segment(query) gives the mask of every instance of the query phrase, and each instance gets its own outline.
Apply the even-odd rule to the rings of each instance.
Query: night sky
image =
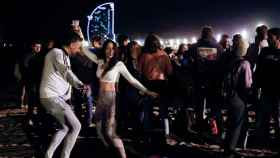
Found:
[[[162,0],[113,0],[116,4],[116,33],[124,33],[134,37],[141,37],[150,32],[156,32],[163,37],[188,36],[197,35],[202,26],[207,25],[212,25],[215,31],[232,33],[239,28],[246,28],[254,30],[255,25],[259,21],[267,23],[271,26],[280,26],[280,0],[200,0],[191,1],[187,0],[170,0],[166,1]],[[0,29],[0,39],[19,40],[30,40],[36,38],[51,38],[66,28],[70,24],[72,19],[80,19],[82,26],[85,32],[87,20],[86,16],[90,14],[93,9],[99,4],[107,1],[95,0],[7,0],[3,0],[0,6],[0,14],[1,18]]]

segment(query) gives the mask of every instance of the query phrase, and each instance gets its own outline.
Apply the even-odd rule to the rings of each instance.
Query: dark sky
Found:
[[[142,36],[150,32],[156,32],[165,37],[169,37],[191,35],[197,34],[202,26],[207,24],[213,26],[216,31],[233,33],[239,27],[245,28],[245,27],[253,29],[258,21],[266,22],[273,26],[280,26],[280,22],[278,22],[280,18],[280,4],[279,0],[195,0],[130,0],[114,0],[116,3],[116,33],[125,33],[135,37]],[[86,16],[92,11],[97,4],[102,4],[103,0],[13,0],[1,0],[0,13],[1,18],[0,29],[0,38],[23,40],[28,39],[54,36],[70,25],[72,19],[80,19],[84,30],[87,22]]]

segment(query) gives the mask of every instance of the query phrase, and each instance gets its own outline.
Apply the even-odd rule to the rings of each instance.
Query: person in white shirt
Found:
[[[97,131],[99,136],[103,142],[106,147],[112,146],[117,149],[118,153],[121,158],[126,158],[126,155],[122,140],[119,138],[115,132],[116,124],[115,118],[116,98],[116,85],[119,80],[120,74],[131,84],[138,89],[144,93],[153,97],[157,97],[158,94],[150,91],[146,88],[137,80],[130,74],[123,62],[118,61],[116,52],[117,48],[116,43],[111,40],[108,40],[104,42],[101,52],[101,58],[97,58],[95,54],[90,52],[88,48],[83,47],[82,52],[98,65],[97,71],[96,73],[100,83],[99,95],[96,108],[96,119]]]
[[[70,99],[71,95],[71,86],[81,90],[86,91],[86,86],[75,76],[71,70],[71,66],[69,58],[70,55],[73,55],[80,51],[80,48],[82,43],[82,39],[77,33],[73,32],[69,32],[63,39],[62,44],[62,49],[56,48],[51,49],[47,55],[46,54],[40,89],[40,100],[43,106],[46,110],[49,113],[55,118],[60,125],[61,128],[55,133],[45,154],[45,158],[52,158],[55,151],[60,144],[64,141],[64,143],[61,152],[61,158],[69,158],[81,128],[81,124],[75,115],[70,106],[66,101]]]

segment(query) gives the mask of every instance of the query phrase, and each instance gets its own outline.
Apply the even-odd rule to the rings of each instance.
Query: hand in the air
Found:
[[[73,31],[77,33],[83,40],[84,38],[81,27],[79,26],[72,26]]]

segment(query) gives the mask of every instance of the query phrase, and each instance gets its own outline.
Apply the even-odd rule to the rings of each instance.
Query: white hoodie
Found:
[[[40,88],[40,98],[62,97],[66,100],[70,99],[71,95],[71,85],[75,87],[76,88],[80,87],[83,83],[77,78],[71,70],[71,66],[69,57],[62,49],[54,48],[46,55],[45,60],[42,77]]]

